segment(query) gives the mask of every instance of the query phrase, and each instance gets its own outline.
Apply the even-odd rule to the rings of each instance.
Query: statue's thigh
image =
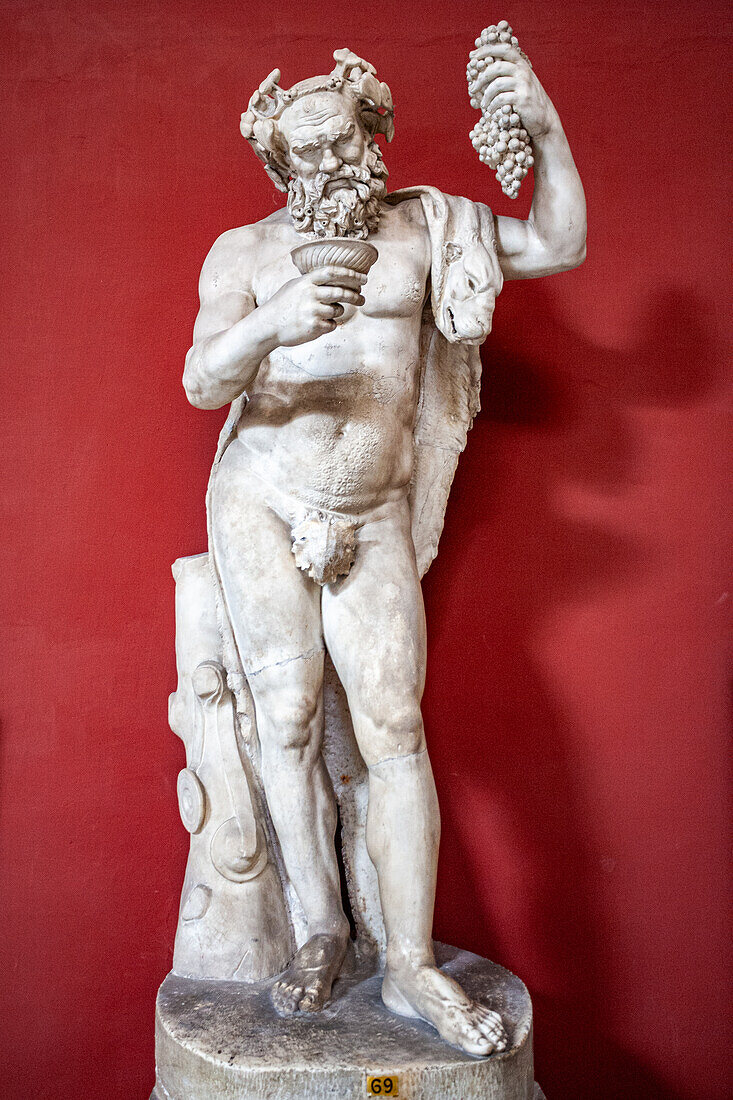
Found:
[[[280,662],[289,661],[323,647],[320,611],[320,590],[297,566],[291,551],[290,526],[268,505],[263,484],[247,473],[224,468],[218,472],[211,500],[211,535],[227,608],[245,672],[249,675]]]
[[[391,714],[419,706],[425,682],[426,642],[424,606],[410,531],[409,512],[406,504],[395,507],[387,517],[365,525],[358,533],[355,560],[348,576],[338,583],[324,588],[322,609],[324,633],[327,647],[346,691],[354,718],[361,714],[378,724]]]

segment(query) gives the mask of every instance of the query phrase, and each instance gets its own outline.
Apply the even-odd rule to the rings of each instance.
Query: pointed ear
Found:
[[[461,257],[463,253],[462,247],[458,244],[451,241],[444,243],[443,252],[444,259],[447,264],[451,264]]]

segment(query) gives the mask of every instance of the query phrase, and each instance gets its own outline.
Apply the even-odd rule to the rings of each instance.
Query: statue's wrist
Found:
[[[247,318],[251,323],[251,335],[258,348],[262,359],[281,344],[281,335],[277,311],[272,309],[272,305],[268,302],[259,307]]]
[[[548,112],[543,124],[536,131],[531,133],[530,135],[534,143],[544,143],[549,142],[562,136],[564,132],[559,116],[553,105]]]

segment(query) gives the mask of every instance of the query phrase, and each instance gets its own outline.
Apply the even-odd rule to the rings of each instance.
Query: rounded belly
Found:
[[[391,410],[376,404],[354,411],[301,412],[287,419],[259,414],[255,400],[246,411],[239,426],[238,437],[250,457],[259,476],[285,491],[300,497],[306,505],[353,513],[371,507],[404,491],[410,480],[412,469],[412,429]]]

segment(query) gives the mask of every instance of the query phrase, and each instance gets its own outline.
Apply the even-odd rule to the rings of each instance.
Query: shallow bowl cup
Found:
[[[378,251],[372,244],[360,239],[338,238],[323,238],[302,244],[293,249],[290,254],[295,265],[301,274],[306,274],[317,268],[324,266],[341,266],[366,275],[378,258]]]

